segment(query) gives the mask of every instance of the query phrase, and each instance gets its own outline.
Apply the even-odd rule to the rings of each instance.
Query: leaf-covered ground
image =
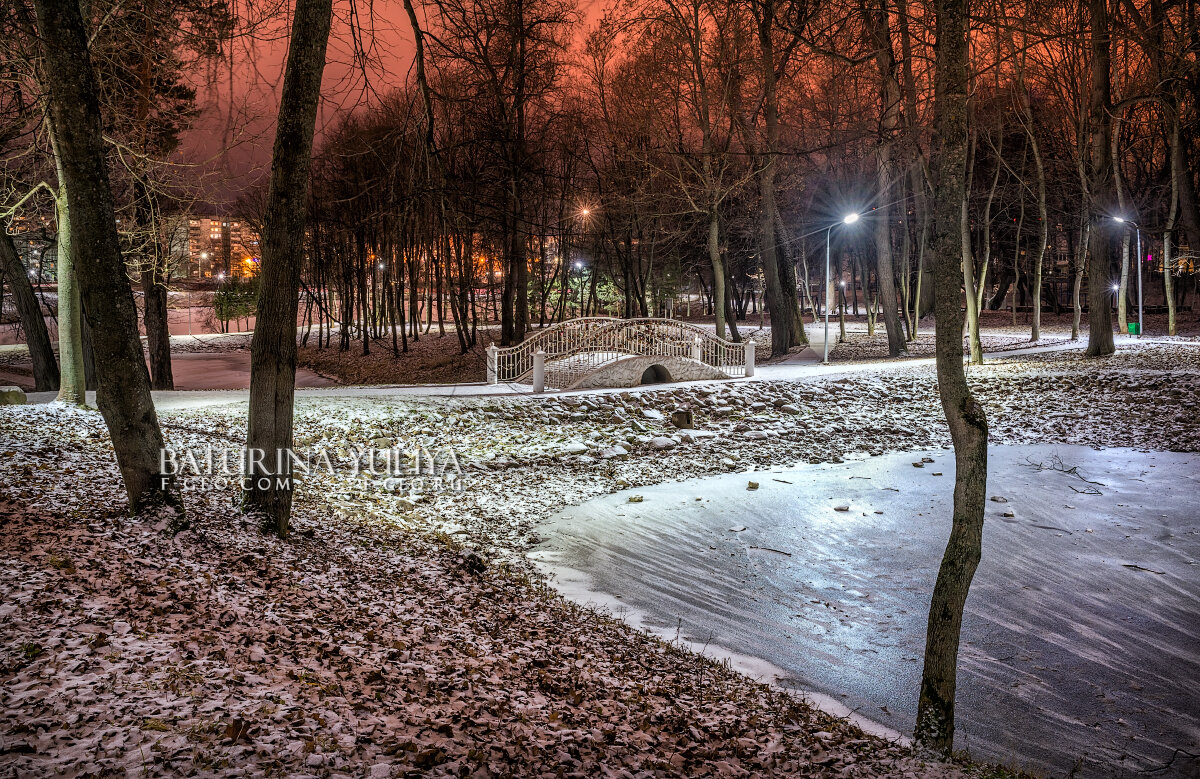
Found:
[[[298,405],[297,444],[347,450],[355,446],[453,448],[463,468],[464,492],[413,497],[361,488],[343,476],[313,476],[300,490],[293,536],[285,542],[264,535],[236,510],[234,489],[189,492],[186,530],[171,515],[128,519],[105,428],[97,413],[54,406],[0,408],[0,775],[274,775],[663,776],[728,775],[931,776],[962,774],[963,766],[930,763],[860,732],[751,679],[561,599],[532,575],[521,554],[538,543],[537,524],[563,505],[627,486],[757,466],[940,445],[947,441],[931,370],[909,368],[799,384],[743,383],[553,399],[305,399]],[[1040,440],[1194,450],[1200,445],[1194,412],[1200,383],[1194,347],[1151,347],[1109,362],[1084,361],[1070,354],[971,370],[999,441]],[[163,413],[167,444],[177,448],[240,445],[244,405]],[[679,405],[693,409],[700,432],[677,431],[665,417]]]

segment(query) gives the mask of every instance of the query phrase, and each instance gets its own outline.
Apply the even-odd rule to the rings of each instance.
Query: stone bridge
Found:
[[[704,328],[672,319],[591,317],[569,320],[536,332],[519,345],[505,348],[490,345],[487,354],[487,378],[489,383],[530,383],[536,393],[548,388],[561,390],[627,387],[658,383],[748,377],[754,374],[754,343],[748,340],[739,344],[724,340]]]

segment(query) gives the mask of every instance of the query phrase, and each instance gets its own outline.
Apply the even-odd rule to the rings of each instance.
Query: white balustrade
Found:
[[[541,391],[546,387],[566,389],[598,369],[629,356],[674,357],[694,360],[716,368],[729,377],[750,376],[754,374],[754,342],[736,343],[724,340],[698,326],[674,320],[653,318],[621,319],[606,317],[591,317],[569,320],[537,332],[517,346],[502,348],[490,345],[487,352],[488,383],[532,381],[535,391]]]

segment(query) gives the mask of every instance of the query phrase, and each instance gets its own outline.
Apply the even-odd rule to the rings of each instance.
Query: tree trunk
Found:
[[[713,275],[713,304],[715,320],[716,334],[718,338],[725,339],[726,324],[727,301],[724,264],[721,258],[719,240],[719,215],[714,207],[709,214],[708,247],[709,257]]]
[[[1168,336],[1176,336],[1176,312],[1173,273],[1175,261],[1174,257],[1173,234],[1176,224],[1179,202],[1179,193],[1178,180],[1180,172],[1174,168],[1180,158],[1178,151],[1181,143],[1179,118],[1177,112],[1173,118],[1170,136],[1170,147],[1172,171],[1168,216],[1163,235],[1163,273],[1164,295],[1168,311]],[[1183,171],[1183,175],[1191,175]]]
[[[932,156],[935,211],[933,245],[936,329],[936,361],[939,392],[955,449],[956,471],[952,527],[931,600],[915,736],[917,742],[947,755],[953,748],[957,658],[964,605],[981,553],[987,458],[987,426],[984,412],[967,386],[961,351],[961,316],[962,207],[966,194],[965,178],[967,149],[967,0],[936,0],[937,65],[935,107],[935,147]]]
[[[876,57],[881,105],[880,140],[876,151],[877,161],[877,175],[876,190],[880,203],[875,212],[876,275],[878,291],[888,343],[889,357],[897,357],[907,352],[904,334],[900,327],[894,278],[894,265],[892,251],[891,196],[896,178],[893,157],[893,147],[900,128],[900,114],[901,98],[897,64],[893,50],[888,8],[886,0],[874,0],[867,12],[870,31],[877,52]]]
[[[40,304],[12,239],[5,230],[0,230],[0,269],[8,280],[32,362],[35,392],[59,390],[59,370]]]
[[[293,491],[291,458],[296,351],[298,292],[304,249],[307,198],[314,128],[332,16],[332,0],[297,0],[278,116],[271,177],[262,238],[261,283],[256,325],[252,339],[251,382],[245,470],[247,480],[243,508],[264,514],[264,528],[285,537],[288,533]]]
[[[163,441],[151,395],[149,379],[137,327],[137,315],[120,250],[113,199],[109,183],[96,80],[90,58],[87,35],[79,4],[73,0],[34,0],[44,56],[50,118],[69,214],[69,228],[74,244],[88,247],[88,260],[74,263],[83,305],[91,329],[98,381],[97,404],[109,430],[131,510],[138,513],[159,503],[179,504],[173,492],[173,479],[158,473]]]
[[[1106,214],[1111,207],[1109,192],[1112,186],[1111,127],[1111,97],[1110,36],[1107,0],[1089,0],[1091,32],[1091,76],[1092,82],[1089,106],[1091,139],[1090,206],[1092,226],[1089,239],[1088,286],[1089,341],[1086,355],[1094,357],[1110,355],[1115,351],[1111,312],[1108,305],[1109,271],[1108,230],[1100,227],[1100,223],[1107,223]]]
[[[961,283],[965,294],[966,322],[968,331],[970,364],[979,365],[983,362],[982,349],[979,328],[978,300],[973,255],[971,249],[969,219],[966,196],[966,189],[964,185],[964,197],[960,205],[960,259]],[[934,279],[935,315],[937,310],[938,282]],[[939,326],[936,330],[941,331],[941,319],[938,318]],[[961,325],[959,331],[961,337]]]
[[[1033,258],[1032,279],[1032,296],[1031,341],[1036,342],[1040,341],[1041,310],[1044,255],[1048,246],[1049,230],[1049,222],[1046,191],[1046,176],[1044,162],[1041,154],[1028,94],[1024,79],[1024,53],[1014,58],[1018,65],[1018,93],[1021,120],[1033,158],[1037,185],[1038,227],[1038,241]]]
[[[1088,217],[1088,213],[1086,210],[1081,216],[1080,240],[1077,248],[1073,270],[1072,297],[1072,325],[1071,340],[1079,339],[1082,312],[1081,297],[1081,290],[1085,264],[1088,262],[1088,257],[1091,231],[1091,223]],[[1055,288],[1057,310],[1057,284]]]
[[[150,266],[142,270],[140,279],[143,292],[143,316],[147,338],[147,350],[149,355],[152,390],[173,390],[173,375],[172,371],[166,287],[163,283],[158,266],[160,258],[150,257],[147,261]]]
[[[777,150],[779,142],[778,99],[776,79],[776,57],[775,44],[776,10],[774,0],[767,0],[755,6],[759,54],[759,74],[762,80],[762,106],[766,136],[755,163],[761,166],[759,174],[760,204],[758,244],[765,284],[766,304],[770,312],[772,327],[772,356],[781,357],[793,346],[805,340],[794,271],[790,266],[778,240],[776,192]]]
[[[76,271],[76,260],[70,220],[70,211],[65,186],[60,186],[55,193],[57,234],[56,247],[57,254],[56,269],[58,292],[57,312],[60,370],[60,384],[56,401],[83,406],[86,402],[87,376],[84,361],[82,306]],[[63,174],[59,165],[60,182]]]

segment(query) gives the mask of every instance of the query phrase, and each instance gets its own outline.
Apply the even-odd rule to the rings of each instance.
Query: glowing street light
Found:
[[[829,225],[826,231],[825,293],[824,346],[823,364],[828,364],[829,346],[829,304],[830,274],[831,232],[836,223]],[[841,224],[852,225],[861,219],[857,212],[852,212],[845,215],[841,220]]]
[[[1139,226],[1134,222],[1126,219],[1120,216],[1112,216],[1113,221],[1123,225],[1127,224],[1133,227],[1136,235],[1137,257],[1138,306],[1138,335],[1140,338],[1143,334],[1143,304],[1142,281],[1142,262],[1141,235]]]

